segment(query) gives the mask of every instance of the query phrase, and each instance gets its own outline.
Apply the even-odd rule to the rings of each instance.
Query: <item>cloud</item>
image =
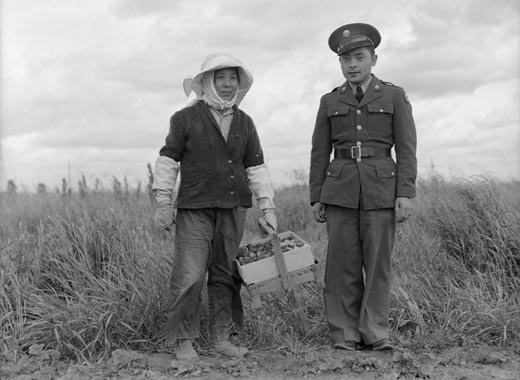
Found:
[[[130,0],[117,0],[112,3],[110,9],[117,17],[126,18],[140,18],[145,17],[159,13],[175,13],[186,3],[180,2],[173,2],[169,0],[156,0],[152,1]]]
[[[471,93],[485,81],[500,81],[510,77],[518,77],[518,70],[520,38],[519,7],[512,8],[507,1],[498,1],[489,20],[480,23],[477,15],[487,14],[481,2],[470,1],[454,2],[449,1],[431,2],[420,1],[420,7],[416,8],[408,21],[412,38],[407,38],[407,44],[392,43],[381,48],[382,53],[378,65],[384,67],[383,72],[399,83],[403,83],[408,91],[419,98],[441,96],[463,93]]]
[[[64,147],[60,149],[41,147],[33,150],[26,147],[38,146],[35,140],[35,134],[8,137],[3,139],[4,154],[14,158],[7,161],[5,167],[9,179],[13,179],[17,183],[22,183],[30,189],[35,189],[37,183],[44,183],[52,187],[60,184],[63,177],[68,180],[70,171],[72,182],[72,187],[76,188],[77,181],[85,174],[90,186],[97,179],[101,180],[105,186],[110,185],[114,176],[121,180],[126,177],[133,188],[139,183],[147,180],[147,164],[154,162],[157,152],[148,148],[121,149],[81,146]]]
[[[511,81],[486,84],[474,91],[471,96],[461,95],[444,99],[418,101],[415,114],[417,125],[419,142],[418,147],[418,157],[421,164],[423,173],[427,173],[429,164],[434,161],[437,170],[443,174],[461,176],[475,175],[484,172],[493,174],[500,178],[520,178],[520,168],[518,143],[520,139],[520,112],[515,105],[519,97],[520,79]],[[500,93],[500,100],[490,102],[490,94]]]
[[[253,73],[256,82],[240,107],[254,119],[276,183],[288,182],[293,169],[308,168],[310,141],[320,97],[344,82],[336,55],[326,46],[329,33],[342,24],[361,21],[375,24],[383,34],[375,75],[405,88],[413,105],[419,135],[419,162],[422,173],[427,173],[432,159],[438,169],[447,173],[472,173],[499,165],[504,178],[520,178],[520,161],[505,158],[503,151],[520,157],[518,132],[520,3],[508,0],[470,0],[433,2],[425,0],[368,1],[351,8],[342,1],[295,0],[254,2],[223,0],[219,1],[121,0],[73,3],[63,1],[7,0],[2,3],[2,155],[6,177],[27,181],[48,173],[59,179],[71,160],[73,169],[111,178],[110,171],[137,179],[145,176],[144,164],[153,160],[167,133],[169,116],[189,102],[182,90],[182,79],[198,72],[201,61],[210,52],[225,51],[237,56]],[[491,156],[476,153],[484,145]]]

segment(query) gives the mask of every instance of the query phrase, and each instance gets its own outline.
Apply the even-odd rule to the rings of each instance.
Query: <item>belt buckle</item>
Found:
[[[351,157],[352,159],[356,159],[361,158],[361,147],[359,146],[352,146],[350,149],[351,153]],[[357,148],[357,152],[356,150]]]

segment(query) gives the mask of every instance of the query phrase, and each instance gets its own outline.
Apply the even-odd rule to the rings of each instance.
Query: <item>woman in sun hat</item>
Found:
[[[252,206],[252,194],[256,197],[257,203],[263,214],[262,220],[275,232],[277,227],[271,180],[255,125],[250,117],[238,107],[253,83],[253,77],[240,61],[227,53],[210,54],[202,63],[200,72],[193,78],[186,78],[182,84],[187,97],[193,91],[197,98],[170,118],[170,131],[155,163],[153,190],[156,200],[155,225],[168,229],[175,223],[175,240],[173,269],[170,282],[173,302],[166,329],[166,343],[177,342],[176,353],[178,359],[190,359],[198,357],[191,342],[199,336],[201,293],[207,278],[209,310],[209,336],[214,351],[230,357],[243,357],[248,349],[234,345],[229,339],[233,327],[241,328],[243,315],[240,293],[241,281],[236,269],[235,259],[244,230],[246,210]],[[177,213],[174,217],[173,195],[179,173],[181,178],[176,200]]]

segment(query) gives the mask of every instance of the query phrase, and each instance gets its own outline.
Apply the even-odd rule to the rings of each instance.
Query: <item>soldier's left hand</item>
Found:
[[[411,199],[406,197],[397,197],[395,201],[395,206],[394,210],[395,212],[397,223],[401,223],[406,221],[411,217],[413,213],[414,207],[413,203]]]

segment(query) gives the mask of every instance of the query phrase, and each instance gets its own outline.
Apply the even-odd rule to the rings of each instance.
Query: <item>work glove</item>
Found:
[[[258,219],[258,224],[265,233],[270,234],[276,233],[277,227],[277,220],[275,212],[275,206],[273,200],[274,196],[274,192],[269,172],[265,163],[254,167],[250,167],[246,169],[249,183],[252,191],[257,200],[257,204],[264,215]]]
[[[169,230],[171,225],[175,223],[173,193],[175,188],[177,176],[180,169],[180,164],[169,157],[165,156],[159,156],[156,161],[153,176],[154,176],[153,180],[152,191],[156,200],[156,205],[154,217],[154,222],[155,226]]]
[[[278,228],[277,219],[274,208],[269,208],[267,209],[263,209],[262,212],[263,212],[263,216],[258,219],[258,223],[259,225],[264,231],[267,235],[275,234]]]
[[[169,231],[172,224],[175,224],[175,216],[171,193],[164,190],[155,190],[156,206],[154,217],[154,223],[156,227],[165,229]]]

